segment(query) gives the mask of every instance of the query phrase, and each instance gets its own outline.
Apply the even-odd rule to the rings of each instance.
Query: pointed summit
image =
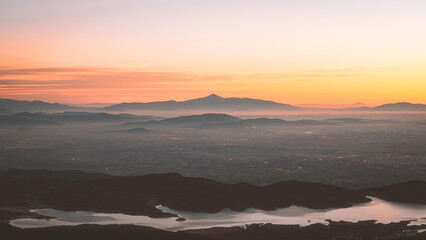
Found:
[[[193,109],[209,111],[226,111],[231,110],[233,111],[238,110],[242,111],[253,110],[266,110],[264,109],[273,110],[271,109],[280,110],[295,110],[299,107],[259,99],[243,98],[237,98],[233,97],[229,98],[222,97],[214,93],[204,97],[179,102],[177,101],[169,102],[171,101],[162,102],[140,103],[124,103],[113,105],[103,108],[107,110],[110,109],[117,111],[117,109],[134,110],[143,110],[147,109],[154,110],[172,110]]]
[[[213,93],[213,94],[208,95],[210,96],[208,96],[204,98],[213,99],[223,99],[223,97],[221,97]]]
[[[196,104],[200,103],[204,103],[204,104],[208,103],[213,104],[218,104],[216,103],[226,101],[226,98],[221,97],[213,93],[205,97],[198,98],[185,101],[183,102],[190,103],[196,103]]]

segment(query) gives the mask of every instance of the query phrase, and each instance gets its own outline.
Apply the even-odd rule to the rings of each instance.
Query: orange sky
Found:
[[[51,102],[78,103],[103,103],[167,100],[184,100],[214,93],[226,97],[246,97],[267,99],[290,104],[349,104],[360,102],[370,105],[403,101],[426,104],[426,18],[422,9],[426,9],[426,3],[422,1],[349,1],[326,0],[321,2],[310,0],[295,1],[217,0],[196,1],[192,0],[145,0],[103,1],[3,0],[0,6],[0,97],[27,100],[43,100]]]

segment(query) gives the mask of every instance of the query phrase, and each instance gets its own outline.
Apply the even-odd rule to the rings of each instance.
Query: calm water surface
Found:
[[[376,220],[381,223],[398,222],[404,220],[415,220],[410,225],[415,225],[426,224],[426,205],[406,204],[388,202],[377,198],[369,197],[374,201],[364,204],[358,204],[350,208],[338,209],[315,210],[296,206],[270,211],[266,211],[254,209],[248,209],[243,212],[236,212],[226,209],[218,213],[212,214],[180,211],[176,211],[163,206],[157,207],[165,212],[174,213],[187,220],[182,222],[176,221],[177,217],[169,218],[152,218],[145,216],[134,216],[122,214],[114,214],[87,212],[83,211],[71,212],[62,211],[51,209],[36,209],[31,211],[45,216],[54,217],[51,219],[37,219],[27,218],[17,219],[10,221],[11,225],[21,228],[31,228],[55,226],[69,226],[83,224],[99,224],[103,225],[112,224],[130,224],[155,227],[161,229],[173,231],[217,227],[243,226],[247,224],[260,223],[287,224],[297,224],[304,226],[316,223],[320,223],[327,224],[326,219],[330,219],[334,221],[346,221],[355,222],[365,220]]]

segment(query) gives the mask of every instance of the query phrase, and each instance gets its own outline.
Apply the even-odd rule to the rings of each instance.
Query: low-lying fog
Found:
[[[426,118],[426,114],[370,113],[354,113],[346,114],[335,112],[331,113],[294,114],[285,116],[273,115],[289,122],[275,124],[268,121],[244,121],[222,122],[218,124],[210,122],[201,124],[191,120],[182,124],[158,122],[160,118],[133,117],[110,121],[64,121],[57,125],[46,124],[42,126],[21,124],[0,124],[0,169],[17,168],[58,169],[78,169],[91,172],[103,172],[115,175],[140,175],[158,172],[177,172],[186,176],[200,176],[226,182],[248,182],[262,185],[279,181],[292,179],[323,182],[353,188],[364,188],[415,179],[426,179]],[[242,114],[241,119],[261,117]],[[136,125],[122,125],[126,122],[137,122]],[[302,119],[308,119],[316,121],[296,121]]]

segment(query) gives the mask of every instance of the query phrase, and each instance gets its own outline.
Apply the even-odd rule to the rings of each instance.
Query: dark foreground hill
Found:
[[[170,232],[158,229],[147,227],[131,225],[85,225],[65,227],[52,227],[33,229],[19,229],[6,224],[0,224],[0,231],[2,238],[9,240],[21,240],[25,239],[38,240],[76,240],[74,239],[87,240],[99,239],[106,240],[119,240],[123,239],[130,240],[136,239],[163,240],[280,240],[284,239],[289,240],[308,240],[312,239],[317,240],[373,240],[377,239],[396,240],[424,240],[426,237],[426,232],[421,233],[417,233],[415,229],[422,229],[415,226],[407,226],[408,222],[393,223],[387,224],[377,224],[373,221],[368,221],[355,223],[343,222],[334,222],[330,221],[328,226],[320,224],[316,224],[304,227],[292,225],[255,224],[242,227],[216,228],[196,230],[189,230],[177,232]]]
[[[251,207],[262,209],[272,209],[296,205],[314,208],[347,207],[354,203],[360,203],[370,201],[362,193],[390,199],[388,195],[379,195],[383,192],[387,193],[395,191],[394,195],[403,194],[422,199],[426,182],[414,181],[361,191],[356,191],[319,183],[292,181],[283,181],[263,187],[244,183],[226,184],[207,179],[181,176],[175,173],[128,177],[112,177],[107,175],[86,173],[77,171],[11,170],[0,173],[0,231],[2,238],[10,240],[19,239],[104,239],[159,239],[240,240],[264,239],[268,240],[285,239],[301,240],[306,239],[385,239],[392,240],[401,239],[414,240],[425,239],[426,232],[417,233],[415,229],[421,229],[425,226],[408,226],[409,221],[400,223],[376,224],[374,220],[355,223],[329,221],[329,225],[316,224],[305,227],[289,225],[254,224],[243,227],[217,228],[172,232],[146,227],[130,225],[83,225],[72,227],[54,227],[31,229],[21,229],[10,226],[6,223],[11,219],[26,217],[39,218],[44,217],[27,211],[36,208],[54,208],[60,210],[82,210],[100,212],[113,212],[161,217],[175,216],[161,211],[154,207],[159,204],[178,210],[206,212],[217,212],[226,207],[238,211]],[[411,201],[410,198],[403,198],[398,201]]]
[[[19,229],[6,224],[0,224],[0,231],[2,239],[13,240],[74,240],[78,239],[81,240],[124,240],[140,239],[155,240],[218,240],[218,238],[204,236],[181,232],[170,232],[154,228],[130,225],[110,225],[106,226],[94,225],[84,225],[69,227],[55,227],[35,229]]]
[[[366,195],[377,197],[389,201],[408,203],[426,204],[426,182],[418,180],[414,180],[406,182],[388,185],[382,187],[369,189],[363,191]]]
[[[113,176],[108,175],[101,173],[87,173],[83,171],[75,170],[51,171],[53,170],[39,169],[28,170],[18,169],[10,169],[2,172],[0,169],[0,176],[15,178],[23,179],[27,179],[37,177],[50,178],[55,179],[59,179],[73,181],[86,180],[90,180],[102,178],[112,178]]]
[[[219,212],[225,208],[229,208],[236,211],[242,211],[248,208],[253,208],[269,210],[297,205],[317,209],[349,207],[354,203],[362,203],[371,201],[359,192],[325,184],[293,181],[278,183],[263,187],[245,183],[231,184],[222,183],[212,180],[193,177],[184,177],[174,173],[168,174],[154,174],[142,176],[108,178],[103,175],[94,175],[93,179],[87,175],[76,174],[79,178],[76,182],[69,172],[67,178],[49,178],[52,174],[36,170],[38,172],[25,174],[17,172],[17,178],[10,174],[4,174],[0,178],[0,191],[5,196],[0,199],[0,207],[18,207],[28,209],[39,207],[52,208],[60,210],[84,210],[88,211],[122,213],[137,215],[146,215],[152,217],[167,217],[173,214],[165,213],[155,207],[159,204],[177,210],[191,211],[212,213]],[[35,177],[28,178],[22,177],[23,175]],[[39,177],[35,175],[41,173]]]
[[[318,183],[294,181],[284,181],[265,186],[260,186],[244,183],[231,184],[223,183],[208,179],[193,177],[184,177],[176,173],[162,174],[153,174],[142,176],[113,177],[102,174],[92,174],[75,171],[69,171],[57,172],[41,170],[13,170],[0,173],[0,191],[3,195],[0,199],[0,209],[16,209],[51,208],[70,211],[79,210],[112,213],[123,213],[133,215],[144,215],[152,217],[167,217],[175,215],[163,212],[155,207],[160,204],[175,210],[214,213],[229,208],[237,212],[250,208],[269,210],[288,207],[294,205],[315,209],[338,208],[350,207],[355,203],[363,203],[371,201],[363,193],[392,201],[426,204],[424,194],[426,187],[425,182],[415,181],[361,191],[351,190],[335,186]]]

